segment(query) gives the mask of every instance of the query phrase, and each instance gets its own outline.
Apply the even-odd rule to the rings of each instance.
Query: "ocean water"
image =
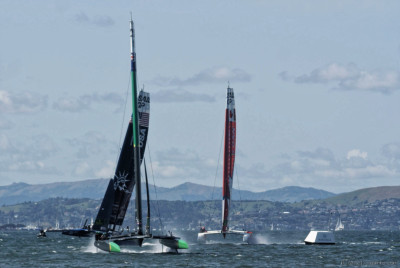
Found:
[[[0,231],[0,267],[172,267],[176,266],[183,267],[400,267],[400,231],[395,232],[373,231],[366,232],[356,231],[343,231],[335,233],[337,245],[306,245],[302,242],[309,232],[305,231],[292,232],[276,231],[256,234],[257,238],[257,244],[251,245],[243,244],[240,236],[233,236],[223,240],[221,236],[216,236],[215,240],[209,241],[205,244],[197,244],[197,232],[188,232],[174,233],[189,243],[189,250],[181,250],[179,254],[165,252],[165,248],[157,243],[145,243],[143,247],[119,253],[106,253],[98,250],[93,246],[94,238],[81,238],[62,235],[61,233],[48,233],[46,238],[36,238],[37,231]]]

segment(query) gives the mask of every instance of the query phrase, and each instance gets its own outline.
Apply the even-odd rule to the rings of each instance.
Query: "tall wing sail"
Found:
[[[93,226],[93,230],[102,231],[107,231],[110,220],[110,218],[112,206],[114,199],[114,184],[113,179],[110,179],[106,192],[103,199],[96,218]]]
[[[133,134],[132,119],[128,126],[118,162],[115,174],[113,179],[111,179],[108,186],[93,227],[94,230],[104,231],[113,230],[118,226],[122,225],[132,194],[135,184],[134,175],[133,152],[133,145],[132,140]],[[141,91],[138,99],[139,113],[139,130],[140,134],[139,138],[140,142],[140,163],[142,160],[144,155],[147,139],[149,124],[150,100],[149,93]]]
[[[93,227],[94,230],[106,231],[115,229],[116,225],[121,225],[122,221],[117,217],[120,212],[126,211],[128,204],[123,204],[122,201],[126,197],[131,197],[134,185],[133,174],[133,162],[132,132],[132,119],[129,123],[126,133],[123,145],[121,150],[114,177],[110,182],[108,186],[100,208]]]
[[[227,107],[225,117],[225,133],[224,156],[223,179],[223,189],[222,212],[222,232],[225,238],[225,232],[229,230],[229,210],[230,206],[232,189],[233,179],[234,164],[235,160],[236,138],[236,117],[234,95],[233,89],[228,87],[227,90]]]
[[[146,146],[148,133],[149,123],[150,101],[150,96],[148,92],[140,91],[137,101],[139,121],[139,133],[140,161],[139,165],[141,165],[143,158]],[[122,225],[129,203],[131,198],[132,192],[136,182],[134,178],[134,172],[135,174],[134,165],[133,151],[134,149],[132,139],[129,145],[130,156],[131,158],[130,167],[132,170],[132,175],[131,180],[129,186],[129,193],[127,192],[121,196],[121,200],[119,201],[119,205],[118,212],[115,224],[118,225]],[[132,123],[128,127],[132,132]],[[140,196],[136,198],[141,198]],[[114,179],[115,182],[115,176]]]

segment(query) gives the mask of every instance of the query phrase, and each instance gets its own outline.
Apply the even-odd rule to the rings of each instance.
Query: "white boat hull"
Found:
[[[310,231],[305,240],[304,239],[305,244],[314,244],[331,245],[335,244],[335,238],[333,232],[329,231]]]
[[[211,235],[220,234],[226,234],[243,235],[243,242],[248,243],[250,244],[252,239],[252,232],[246,231],[228,230],[230,231],[224,232],[223,232],[219,230],[215,231],[207,231],[198,233],[198,239],[197,237],[198,242],[200,242],[205,243],[207,239],[207,236]]]

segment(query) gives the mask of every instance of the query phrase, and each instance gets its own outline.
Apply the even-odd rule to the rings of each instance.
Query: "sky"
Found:
[[[399,185],[400,171],[400,29],[400,1],[259,1],[255,0],[187,1],[182,0],[162,1],[34,1],[2,0],[0,7],[0,185],[22,182],[37,184],[113,177],[122,140],[131,112],[129,20],[131,11],[135,25],[138,78],[139,87],[149,92],[151,100],[150,125],[146,154],[151,176],[157,186],[172,187],[187,182],[220,187],[222,183],[222,149],[227,83],[235,90],[237,125],[237,144],[234,187],[258,192],[288,186],[312,187],[338,193],[385,185]]]

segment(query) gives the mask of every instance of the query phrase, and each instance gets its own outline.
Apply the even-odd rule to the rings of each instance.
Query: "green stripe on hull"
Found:
[[[178,240],[178,249],[188,249],[188,245],[186,241],[182,240]]]
[[[120,248],[119,245],[113,242],[109,242],[109,251],[112,252],[120,252]]]

